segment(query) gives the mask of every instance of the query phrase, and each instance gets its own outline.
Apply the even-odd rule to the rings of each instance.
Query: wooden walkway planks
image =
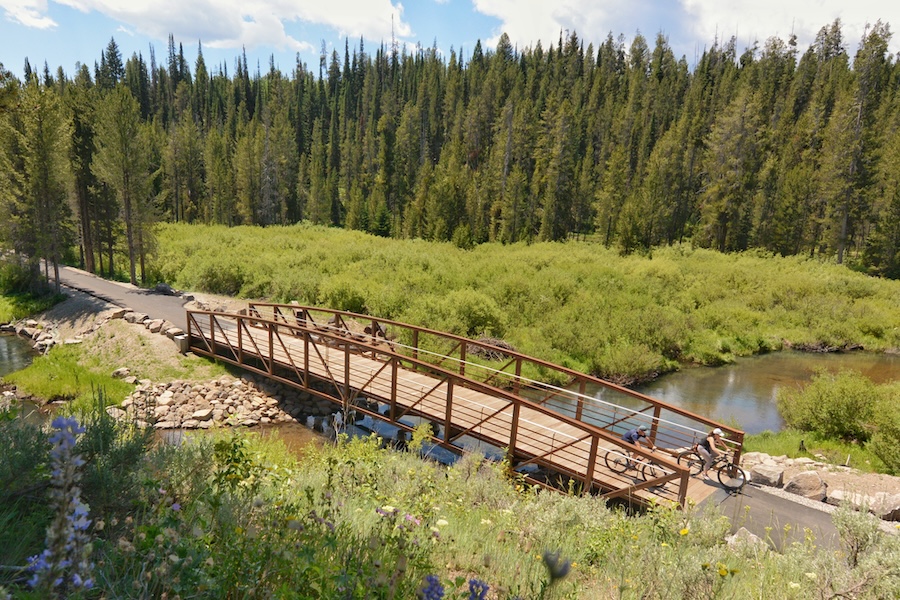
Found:
[[[413,369],[392,367],[387,360],[390,354],[363,353],[365,345],[323,334],[317,335],[311,331],[224,314],[190,318],[196,336],[230,350],[241,364],[248,356],[260,361],[271,374],[277,367],[292,369],[301,382],[305,373],[348,387],[365,396],[390,404],[392,398],[400,415],[408,411],[444,426],[444,440],[448,445],[463,433],[501,448],[510,448],[517,456],[580,479],[591,473],[592,486],[615,495],[634,498],[642,502],[657,501],[679,502],[681,479],[650,487],[637,477],[634,471],[618,474],[608,469],[603,458],[605,451],[620,452],[621,448],[606,440],[597,448],[591,448],[598,436],[586,434],[584,424],[572,424],[571,420],[523,403],[518,403],[518,419],[514,417],[515,405],[507,398],[454,383],[455,379],[445,379]],[[714,487],[692,478],[688,485],[687,496],[698,502],[713,492]]]

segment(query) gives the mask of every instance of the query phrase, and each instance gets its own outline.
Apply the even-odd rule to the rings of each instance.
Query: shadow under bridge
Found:
[[[702,439],[710,428],[721,427],[739,459],[743,432],[609,382],[519,353],[500,344],[475,340],[371,316],[296,304],[252,303],[238,313],[187,310],[188,342],[192,352],[225,361],[335,403],[346,414],[352,411],[410,432],[419,418],[432,423],[432,443],[456,454],[490,447],[530,483],[554,489],[573,488],[609,499],[619,498],[638,504],[699,502],[714,491],[676,462],[676,454]],[[623,431],[645,424],[657,449],[654,453],[622,442]],[[631,457],[629,469],[619,468],[626,453]]]

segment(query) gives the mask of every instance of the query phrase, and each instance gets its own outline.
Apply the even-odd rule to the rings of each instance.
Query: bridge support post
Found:
[[[445,414],[444,435],[444,441],[449,444],[451,427],[452,404],[453,392],[453,379],[447,379],[447,393]]]

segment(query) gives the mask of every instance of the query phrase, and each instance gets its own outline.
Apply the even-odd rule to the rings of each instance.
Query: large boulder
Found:
[[[900,494],[889,495],[885,494],[871,507],[874,514],[880,518],[887,521],[900,521]]]
[[[797,474],[788,481],[784,488],[786,492],[793,493],[812,500],[820,501],[824,500],[827,495],[827,485],[822,479],[818,473],[814,471],[805,471]]]
[[[784,469],[777,466],[771,466],[764,464],[760,464],[753,467],[750,472],[752,482],[762,485],[779,488],[783,485]]]

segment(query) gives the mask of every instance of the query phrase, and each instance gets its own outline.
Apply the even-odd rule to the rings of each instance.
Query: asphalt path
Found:
[[[117,306],[130,309],[135,312],[146,313],[151,319],[165,319],[183,330],[187,329],[186,311],[184,307],[186,302],[183,298],[137,287],[130,284],[106,280],[82,270],[70,267],[60,267],[60,280],[63,285],[94,296]]]
[[[765,491],[759,487],[748,483],[739,494],[730,493],[711,481],[706,484],[720,488],[700,504],[715,504],[723,514],[731,519],[733,532],[743,527],[765,541],[777,550],[782,550],[789,544],[806,542],[809,533],[817,546],[835,549],[839,548],[839,538],[829,512],[781,497]],[[155,319],[165,319],[186,331],[185,300],[179,296],[169,295],[123,283],[109,281],[81,270],[69,267],[60,267],[61,282],[66,286],[94,296],[118,306],[146,314]]]
[[[716,483],[706,481],[707,485],[713,485],[719,489],[701,503],[701,507],[705,504],[713,504],[719,507],[720,512],[731,520],[733,533],[743,527],[766,542],[775,549],[781,551],[793,544],[805,544],[810,537],[817,547],[837,550],[840,546],[840,539],[832,520],[831,514],[824,503],[806,501],[802,503],[766,491],[760,486],[749,483],[738,493],[730,493]]]

